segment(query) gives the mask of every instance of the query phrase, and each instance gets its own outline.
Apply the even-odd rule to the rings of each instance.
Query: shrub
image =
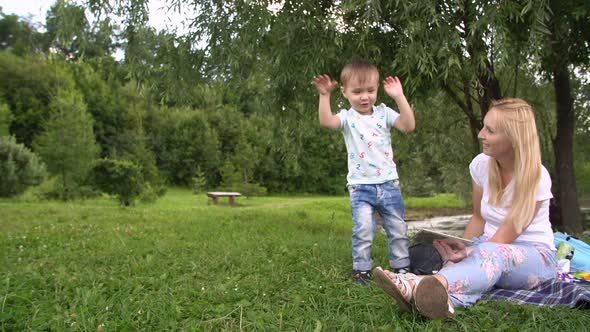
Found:
[[[104,192],[111,194],[116,195],[122,205],[127,206],[134,204],[135,199],[142,193],[144,183],[140,167],[132,162],[123,160],[107,159],[99,159],[90,172],[90,181],[99,189]]]
[[[36,155],[22,144],[17,143],[15,138],[10,136],[0,137],[0,196],[6,197],[10,197],[18,195],[25,191],[26,188],[41,183],[47,174],[45,166]]]
[[[52,181],[33,188],[32,193],[40,199],[66,200],[94,198],[102,193],[92,186],[76,183],[71,183],[66,189],[63,185],[63,180],[59,177],[52,177]],[[50,183],[52,186],[48,187]]]
[[[245,183],[238,186],[239,193],[240,192],[246,196],[265,196],[267,193],[267,188],[259,184],[255,183]]]
[[[198,168],[195,175],[192,179],[192,190],[194,194],[199,194],[205,191],[206,189],[207,181],[205,175],[201,170],[202,169]]]
[[[147,182],[145,182],[143,186],[143,190],[142,191],[139,195],[139,200],[142,202],[146,203],[150,203],[155,202],[158,198],[158,192]]]

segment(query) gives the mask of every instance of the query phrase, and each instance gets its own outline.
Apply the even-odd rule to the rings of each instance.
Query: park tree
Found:
[[[87,62],[79,62],[68,65],[75,81],[76,87],[82,94],[84,102],[87,106],[87,110],[92,116],[94,123],[93,128],[97,142],[101,148],[101,157],[112,156],[115,151],[121,150],[125,150],[126,143],[119,138],[124,130],[124,122],[127,112],[127,107],[124,98],[124,88],[116,77],[113,77],[116,73],[106,74],[102,73]],[[116,71],[118,68],[111,68]]]
[[[189,36],[177,36],[171,32],[161,31],[157,32],[152,27],[137,28],[133,40],[134,44],[127,47],[136,53],[127,55],[124,64],[130,68],[130,74],[144,91],[148,92],[151,98],[160,104],[171,107],[178,106],[191,106],[199,108],[203,107],[196,97],[199,88],[203,82],[201,69],[203,65],[204,51],[196,48]]]
[[[90,23],[85,13],[85,7],[69,1],[63,0],[57,0],[49,10],[46,19],[45,48],[47,52],[57,52],[62,55],[67,59],[74,60],[83,57],[89,58],[110,56],[118,45],[115,39],[115,30],[113,24],[108,17],[102,20],[100,16]]]
[[[577,118],[576,119],[576,126],[574,150],[576,176],[578,193],[580,197],[584,196],[589,198],[590,194],[590,144],[587,143],[590,142],[590,86],[589,82],[585,82],[578,90],[575,106]]]
[[[40,56],[36,55],[19,57],[9,52],[0,52],[0,78],[0,94],[11,111],[12,119],[10,126],[10,132],[17,140],[30,148],[33,137],[41,130],[42,123],[49,118],[49,105],[53,95],[57,95],[57,86],[67,91],[74,89],[75,84],[68,71],[62,63],[58,61],[51,62]]]
[[[12,122],[12,115],[9,108],[7,104],[0,101],[0,137],[6,136],[10,136],[10,129],[9,131],[11,120]]]
[[[208,184],[218,183],[219,177],[219,168],[221,157],[221,149],[217,133],[207,118],[207,113],[203,110],[193,110],[186,108],[174,108],[161,107],[150,109],[145,119],[146,137],[147,148],[156,154],[156,163],[161,171],[162,176],[170,183],[181,185],[189,185],[199,169],[206,175]]]
[[[22,144],[17,142],[13,136],[0,136],[0,197],[10,197],[18,195],[25,191],[28,187],[39,184],[47,175],[45,166],[33,152]]]
[[[87,111],[81,95],[75,90],[59,90],[57,95],[50,103],[51,114],[48,120],[43,125],[44,130],[36,138],[34,144],[35,150],[47,165],[49,172],[61,179],[56,190],[60,198],[69,199],[76,196],[76,188],[82,183],[92,163],[98,156],[99,148],[96,143],[92,127],[93,123],[91,116]]]
[[[590,19],[590,3],[583,1],[560,1],[550,0],[549,5],[551,15],[547,24],[549,32],[543,42],[543,52],[541,56],[542,70],[552,81],[555,93],[556,115],[557,124],[553,144],[555,156],[554,183],[554,192],[557,201],[556,214],[560,225],[569,233],[580,233],[583,229],[578,199],[574,166],[574,136],[576,125],[575,95],[571,78],[574,74],[575,69],[584,70],[590,67],[590,50],[588,46],[590,39],[590,27],[588,23]]]
[[[3,13],[0,7],[0,50],[6,50],[20,56],[40,52],[42,48],[42,40],[43,34],[37,31],[35,27],[29,22],[22,19],[16,15],[8,15]]]
[[[163,195],[165,192],[164,180],[161,176],[156,164],[156,158],[154,152],[148,148],[144,122],[147,116],[147,111],[150,107],[148,102],[137,93],[132,84],[127,84],[122,91],[122,95],[125,109],[120,111],[122,120],[120,122],[120,131],[118,132],[116,148],[110,151],[109,157],[133,162],[140,169],[144,186],[143,194],[154,194],[154,198]]]

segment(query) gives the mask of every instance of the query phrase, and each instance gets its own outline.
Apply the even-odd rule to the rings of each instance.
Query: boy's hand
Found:
[[[401,82],[398,77],[393,77],[389,76],[384,79],[383,83],[385,92],[393,99],[397,98],[398,97],[403,96],[403,91]]]
[[[330,76],[326,74],[322,75],[320,75],[315,78],[313,82],[313,83],[318,91],[321,95],[327,95],[331,93],[334,89],[337,86],[338,82],[334,80],[331,80]]]

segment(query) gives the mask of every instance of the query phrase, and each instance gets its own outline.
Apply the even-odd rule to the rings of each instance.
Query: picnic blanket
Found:
[[[566,306],[571,308],[590,309],[590,282],[573,282],[570,280],[565,280],[558,277],[554,279],[547,281],[536,288],[531,290],[511,290],[495,288],[491,290],[484,295],[483,299],[492,300],[499,300],[508,301],[517,304],[528,304],[553,307],[556,306]]]

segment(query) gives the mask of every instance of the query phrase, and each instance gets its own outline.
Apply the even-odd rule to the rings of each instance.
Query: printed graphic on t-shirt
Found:
[[[390,180],[397,179],[396,167],[393,158],[393,152],[391,146],[390,126],[387,122],[387,107],[379,105],[381,107],[375,107],[372,115],[360,115],[355,110],[341,111],[341,119],[344,118],[343,125],[349,128],[343,128],[343,132],[349,153],[348,164],[349,173],[347,178],[349,184],[354,183],[381,183]],[[397,113],[390,109],[393,117],[397,117]]]

